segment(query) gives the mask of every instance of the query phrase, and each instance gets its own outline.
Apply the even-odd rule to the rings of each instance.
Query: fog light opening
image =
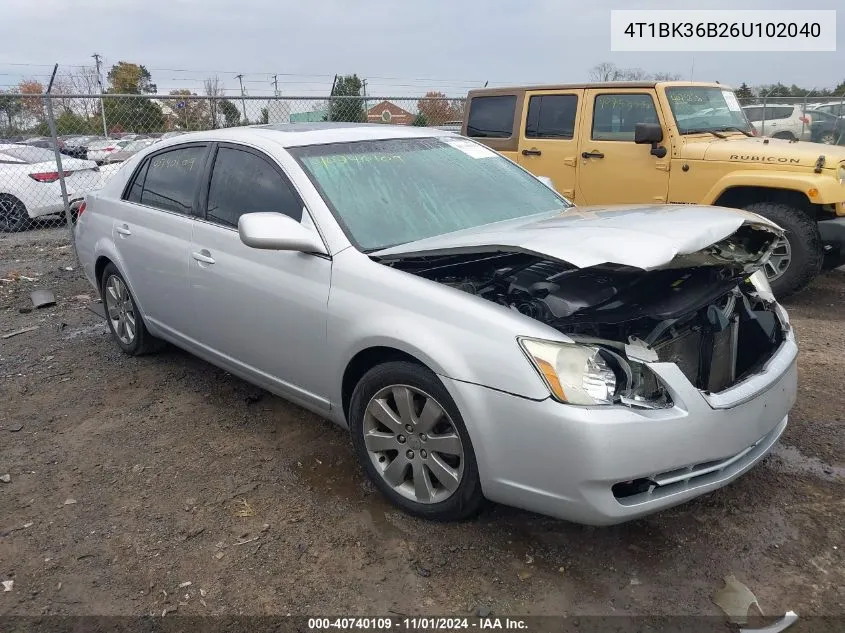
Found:
[[[655,482],[646,478],[642,478],[624,482],[618,482],[612,486],[612,493],[616,499],[626,498],[649,492],[652,488],[658,486]]]

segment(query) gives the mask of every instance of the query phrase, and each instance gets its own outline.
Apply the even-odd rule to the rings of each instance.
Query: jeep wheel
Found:
[[[778,132],[773,135],[772,138],[787,140],[795,140],[795,136],[792,133],[788,132]]]
[[[780,203],[759,202],[745,206],[746,210],[762,216],[776,223],[785,230],[784,239],[778,243],[766,267],[766,273],[776,296],[781,299],[806,287],[821,271],[824,255],[820,234],[816,222],[801,209]]]

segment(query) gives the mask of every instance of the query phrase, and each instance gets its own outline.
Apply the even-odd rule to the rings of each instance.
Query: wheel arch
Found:
[[[713,202],[712,205],[734,208],[743,208],[747,205],[760,202],[786,204],[801,211],[814,220],[821,212],[821,205],[813,204],[805,193],[796,189],[778,188],[750,185],[735,185],[724,189]]]
[[[348,362],[344,370],[341,385],[341,407],[344,420],[348,420],[349,408],[354,390],[360,380],[368,371],[377,366],[392,361],[406,361],[419,365],[436,373],[431,367],[412,354],[388,345],[373,345],[357,352]]]

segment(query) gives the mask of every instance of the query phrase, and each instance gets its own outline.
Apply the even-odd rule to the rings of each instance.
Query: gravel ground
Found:
[[[475,520],[458,524],[432,524],[403,515],[384,502],[355,463],[346,432],[177,349],[138,359],[125,357],[110,340],[104,322],[86,308],[96,296],[78,271],[63,228],[48,228],[0,238],[0,334],[38,325],[38,329],[0,341],[0,473],[11,479],[0,483],[0,580],[14,580],[12,591],[0,592],[0,614],[229,614],[522,614],[720,614],[711,598],[731,573],[752,590],[767,615],[794,609],[801,615],[845,613],[845,495],[845,453],[843,377],[845,373],[845,272],[829,272],[787,304],[801,342],[799,398],[787,430],[776,452],[734,485],[648,519],[608,528],[583,527],[495,505]],[[57,306],[22,313],[34,288],[50,288],[58,298]]]

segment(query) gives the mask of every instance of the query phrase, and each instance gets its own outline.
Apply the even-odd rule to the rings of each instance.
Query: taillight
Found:
[[[77,218],[81,216],[87,208],[87,204],[84,200],[80,205],[77,210]]]
[[[752,124],[750,125],[753,136],[758,136],[758,131],[754,125]]]
[[[805,115],[798,118],[805,124],[809,125],[811,122],[811,118],[808,116]]]
[[[115,150],[117,148],[115,147],[107,147],[106,149],[105,147],[103,151],[110,152]]]
[[[51,183],[56,181],[59,179],[60,175],[58,171],[54,171],[50,172],[44,172],[32,173],[28,176],[39,182],[46,183]],[[71,175],[71,171],[64,171],[62,175],[66,178]]]

